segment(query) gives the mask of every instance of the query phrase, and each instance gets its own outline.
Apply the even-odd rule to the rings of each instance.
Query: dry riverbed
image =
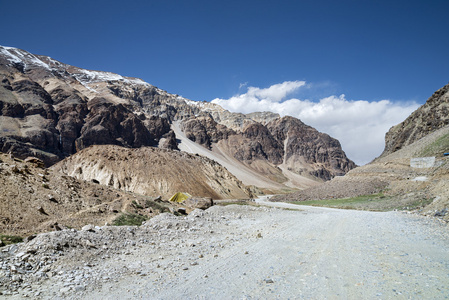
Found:
[[[29,242],[0,248],[0,298],[19,299],[26,297],[37,299],[276,299],[446,299],[449,295],[449,246],[448,225],[431,218],[397,212],[380,213],[297,206],[283,203],[267,203],[262,201],[258,204],[280,207],[257,207],[245,205],[215,206],[205,211],[196,210],[185,218],[163,213],[139,227],[85,227],[82,231],[66,230],[39,235]]]

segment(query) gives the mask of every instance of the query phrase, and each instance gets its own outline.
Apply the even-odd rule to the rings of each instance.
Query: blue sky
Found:
[[[348,104],[372,103],[377,104],[382,100],[390,101],[384,108],[404,108],[405,114],[423,103],[436,90],[448,83],[449,60],[448,56],[449,0],[415,1],[367,1],[363,0],[267,1],[169,1],[1,1],[0,44],[20,48],[36,54],[48,55],[62,62],[89,69],[115,72],[125,76],[138,77],[169,92],[194,100],[220,100],[223,106],[231,108],[230,100],[239,96],[245,102],[250,87],[262,90],[287,82],[297,82],[297,87],[289,90],[285,97],[272,101],[276,103],[299,99],[324,106],[327,98],[343,99]],[[334,136],[336,124],[323,126],[318,122],[311,125]],[[373,153],[355,160],[362,164],[375,157]],[[247,112],[250,108],[241,103],[234,108]],[[390,126],[402,121],[397,118],[385,123]],[[313,123],[317,116],[309,118]]]

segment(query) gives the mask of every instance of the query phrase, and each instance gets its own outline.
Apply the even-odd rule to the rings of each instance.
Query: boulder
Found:
[[[192,209],[206,209],[212,206],[213,206],[213,202],[212,198],[208,197],[201,198],[199,197],[191,197],[182,202],[183,205]]]

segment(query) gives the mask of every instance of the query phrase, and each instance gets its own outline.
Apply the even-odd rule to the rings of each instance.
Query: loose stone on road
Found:
[[[94,232],[80,231],[70,238],[87,239],[87,234],[94,247],[84,248],[83,254],[76,256],[74,251],[62,249],[63,254],[38,252],[33,256],[45,255],[52,261],[46,271],[51,277],[30,282],[29,293],[39,293],[39,298],[128,299],[313,299],[389,299],[393,298],[414,299],[446,299],[449,295],[449,249],[448,226],[433,219],[397,212],[382,213],[315,208],[278,203],[267,203],[262,200],[258,204],[281,206],[285,208],[232,205],[224,207],[215,206],[205,211],[197,211],[186,217],[175,217],[164,213],[140,227],[102,228]],[[28,291],[21,287],[12,299],[20,299]],[[15,255],[33,246],[24,244],[17,247]],[[7,259],[5,265],[15,262]],[[26,274],[20,278],[27,280]]]

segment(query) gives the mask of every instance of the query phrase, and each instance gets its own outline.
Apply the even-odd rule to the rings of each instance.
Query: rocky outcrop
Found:
[[[212,143],[216,143],[221,140],[226,138],[231,135],[235,134],[235,132],[223,125],[217,123],[213,118],[208,115],[201,117],[192,117],[182,122],[181,127],[182,130],[186,135],[189,139],[209,149],[210,149]]]
[[[256,159],[264,159],[276,165],[282,163],[282,158],[284,154],[282,145],[273,137],[268,128],[259,123],[255,123],[246,127],[242,135],[244,139],[240,149],[235,149],[234,157],[244,161],[250,161]]]
[[[0,132],[0,150],[13,153],[19,157],[36,156],[45,161],[46,165],[50,165],[88,146],[98,144],[113,144],[129,147],[154,146],[158,144],[159,140],[170,131],[169,118],[178,116],[170,114],[171,110],[160,103],[167,98],[174,98],[156,88],[137,79],[128,79],[112,73],[89,71],[66,65],[43,56],[35,56],[25,51],[13,48],[0,47],[0,122],[2,130]],[[172,149],[177,148],[173,144],[166,146]],[[94,83],[97,90],[89,87]],[[155,110],[159,105],[161,110]]]
[[[355,163],[348,159],[341,147],[339,141],[326,134],[318,132],[317,130],[292,117],[285,117],[276,119],[267,124],[267,127],[279,143],[283,145],[285,153],[283,159],[284,164],[290,169],[297,173],[301,174],[305,171],[316,177],[328,180],[336,176],[343,175],[350,170],[356,167]]]
[[[89,113],[87,116],[86,121],[80,133],[80,137],[76,141],[76,150],[80,150],[92,145],[113,144],[130,147],[152,146],[156,144],[155,138],[151,134],[141,119],[140,119],[121,104],[115,105],[101,98],[94,98],[89,103]]]
[[[427,101],[427,102],[415,111],[403,122],[391,128],[387,133],[385,139],[385,149],[381,156],[382,157],[397,151],[408,145],[441,128],[449,125],[449,84],[436,91]]]

